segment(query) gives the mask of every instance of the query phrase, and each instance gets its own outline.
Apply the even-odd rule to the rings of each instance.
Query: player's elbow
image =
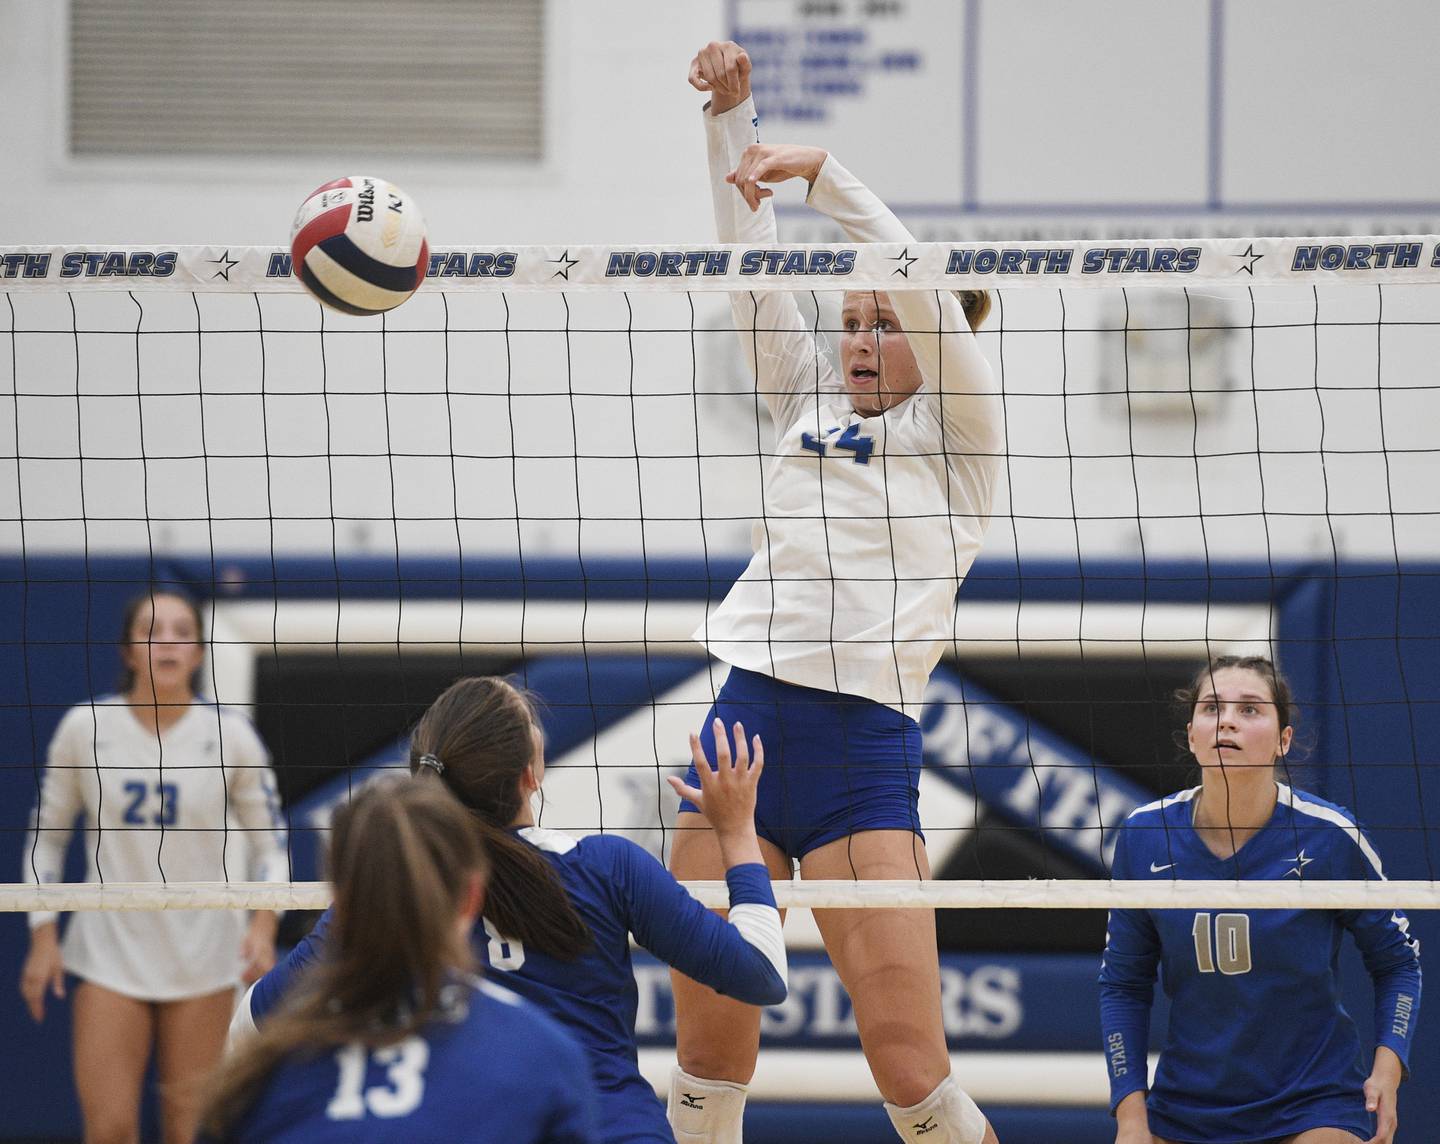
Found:
[[[788,995],[788,979],[767,960],[763,966],[741,987],[731,991],[731,997],[744,1003],[761,1007],[777,1005],[785,1001]]]

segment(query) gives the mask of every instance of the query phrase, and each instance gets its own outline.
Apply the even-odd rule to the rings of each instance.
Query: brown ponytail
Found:
[[[425,783],[442,782],[473,814],[494,870],[487,891],[485,916],[503,936],[562,960],[573,960],[592,945],[592,936],[545,856],[511,832],[510,827],[520,813],[523,797],[521,781],[542,749],[534,710],[527,696],[496,676],[460,679],[437,698],[421,719],[412,736],[410,772]]]
[[[987,290],[962,290],[953,292],[960,303],[972,331],[978,330],[989,314],[992,306],[992,296]]]
[[[396,1043],[426,1025],[442,1007],[445,987],[455,973],[474,970],[473,954],[457,923],[475,878],[486,876],[486,857],[468,816],[449,794],[431,784],[404,782],[375,783],[335,813],[329,857],[335,896],[330,943],[324,955],[260,1032],[222,1065],[213,1080],[200,1124],[205,1133],[222,1139],[252,1103],[266,1078],[284,1058],[303,1049],[320,1050],[356,1042],[375,1047]]]

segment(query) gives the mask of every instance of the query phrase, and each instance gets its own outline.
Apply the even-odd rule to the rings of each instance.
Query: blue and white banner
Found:
[[[1098,954],[943,954],[941,960],[942,1013],[948,1043],[952,1051],[1100,1052]],[[790,993],[784,1003],[763,1010],[762,1043],[769,1048],[858,1050],[859,1040],[850,1000],[825,954],[798,950],[790,954]],[[637,952],[634,969],[638,988],[637,1038],[641,1046],[674,1044],[674,1011],[669,967]]]
[[[1409,236],[1138,240],[1019,243],[800,244],[762,248],[735,245],[448,247],[432,250],[423,289],[453,292],[562,291],[686,292],[778,289],[791,291],[1165,286],[1182,284],[1240,288],[1263,284],[1440,283],[1440,235]],[[178,290],[202,292],[302,292],[285,248],[248,246],[66,247],[0,247],[0,290]]]

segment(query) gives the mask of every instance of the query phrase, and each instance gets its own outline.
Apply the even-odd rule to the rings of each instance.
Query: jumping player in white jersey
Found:
[[[530,803],[545,777],[544,744],[531,702],[502,679],[462,679],[437,698],[419,723],[412,739],[411,768],[419,784],[444,784],[471,813],[494,868],[474,943],[491,977],[544,1009],[573,1034],[585,1048],[600,1097],[599,1139],[607,1144],[674,1144],[663,1107],[639,1071],[635,1034],[638,994],[630,957],[630,935],[661,960],[751,1006],[780,1003],[786,996],[787,968],[778,912],[754,830],[755,790],[763,769],[763,747],[755,739],[753,763],[743,727],[736,726],[733,765],[725,728],[718,729],[720,769],[701,774],[695,788],[671,780],[678,793],[701,804],[717,835],[731,906],[728,924],[689,895],[650,854],[618,834],[577,838],[535,826]],[[322,953],[334,930],[329,912],[301,944],[250,991],[235,1018],[235,1037],[247,1035]],[[700,759],[698,739],[692,735],[692,752]]]
[[[23,878],[34,883],[60,882],[70,833],[78,814],[86,819],[87,881],[118,882],[284,880],[288,873],[276,792],[266,750],[246,717],[198,699],[195,686],[204,654],[203,620],[194,602],[176,592],[157,590],[133,600],[125,612],[120,647],[123,669],[121,691],[67,712],[55,734],[24,857]],[[66,973],[82,979],[73,996],[73,1044],[75,1075],[87,1141],[137,1141],[142,1084],[153,1048],[161,1086],[164,1138],[167,1144],[185,1144],[194,1133],[195,1107],[184,1096],[187,1078],[202,1076],[220,1057],[237,983],[254,981],[273,965],[276,916],[269,912],[189,911],[83,911],[72,917],[62,943],[55,913],[31,913],[31,945],[20,987],[34,1020],[43,1020],[46,994],[64,998]]]
[[[1119,1144],[1392,1144],[1397,1124],[1396,1096],[1417,1026],[1420,997],[1419,949],[1403,913],[1395,910],[1152,910],[1112,909],[1101,981],[1102,1023]],[[1187,745],[1201,767],[1202,785],[1136,809],[1120,828],[1111,874],[1118,879],[1384,880],[1379,856],[1347,810],[1276,781],[1275,770],[1293,742],[1290,688],[1266,657],[1219,657],[1206,667],[1182,696],[1188,710]],[[1341,1005],[1337,972],[1342,939],[1349,932],[1374,982],[1377,1044],[1367,1062],[1355,1024]],[[1169,1026],[1152,1085],[1147,1075],[1148,1032],[1157,971],[1171,1003]]]
[[[336,891],[331,936],[325,955],[258,1034],[237,1050],[216,1078],[201,1127],[207,1141],[263,1144],[444,1141],[448,1144],[591,1144],[598,1140],[594,1089],[581,1048],[542,1012],[509,992],[473,976],[474,960],[468,940],[485,892],[485,850],[467,812],[437,785],[392,780],[366,789],[333,818],[329,866]]]
[[[731,670],[712,715],[760,732],[770,761],[757,801],[757,827],[772,877],[789,878],[796,860],[805,879],[923,878],[931,875],[917,815],[921,736],[916,717],[931,672],[954,631],[955,594],[983,542],[1003,445],[1001,398],[994,377],[971,332],[988,311],[988,295],[896,291],[845,294],[836,374],[787,291],[732,296],[736,329],[775,424],[775,456],[764,479],[764,517],[755,527],[755,553],[742,577],[696,635]],[[996,1134],[951,1074],[943,1026],[933,910],[816,910],[827,950],[851,998],[863,1048],[895,1129],[903,1139],[935,1144],[994,1144]],[[690,83],[711,96],[704,114],[715,212],[721,241],[774,248],[777,230],[766,184],[799,177],[810,184],[808,203],[839,223],[851,242],[913,242],[894,214],[833,158],[817,148],[759,145],[747,54],[735,43],[711,43],[691,62]],[[759,1014],[676,974],[679,1060],[669,1106],[678,1141],[739,1142],[745,1092],[758,1056]],[[721,868],[715,840],[692,806],[682,803],[671,868],[680,879],[714,879]],[[683,1093],[704,1093],[701,1109]]]

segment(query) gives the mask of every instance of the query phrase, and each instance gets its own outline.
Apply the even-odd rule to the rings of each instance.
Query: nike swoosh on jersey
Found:
[[[1164,865],[1158,865],[1153,862],[1150,865],[1150,873],[1159,873],[1173,868],[1176,864],[1172,862]]]

